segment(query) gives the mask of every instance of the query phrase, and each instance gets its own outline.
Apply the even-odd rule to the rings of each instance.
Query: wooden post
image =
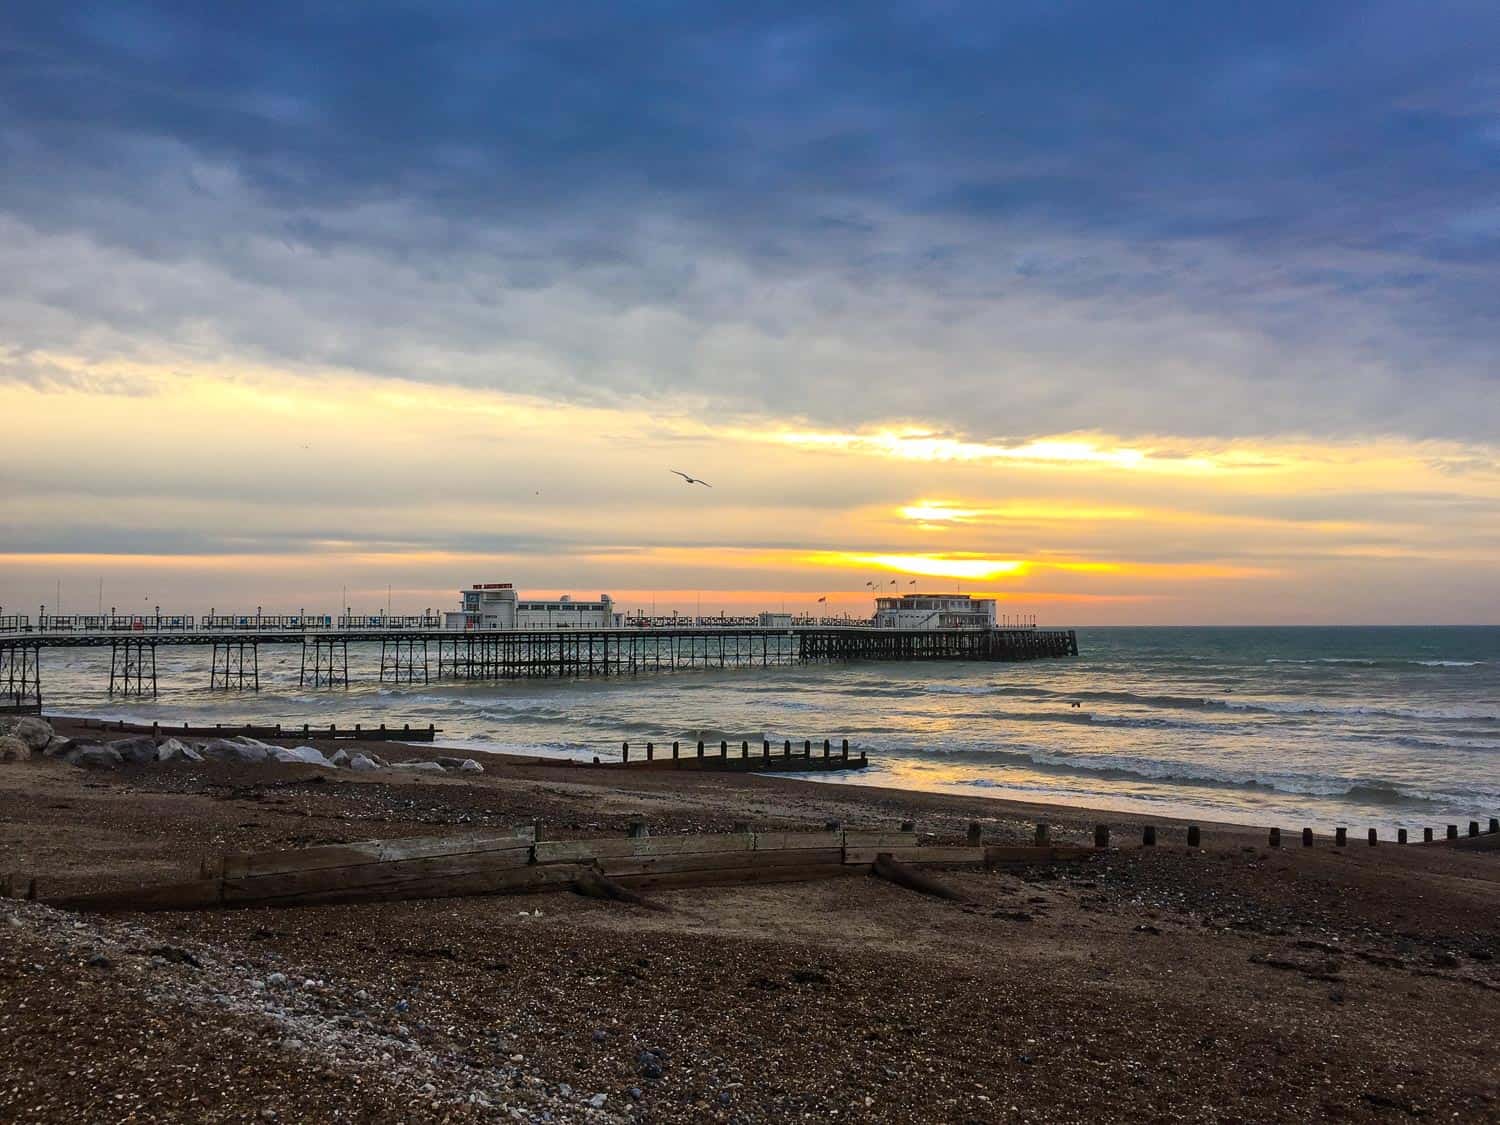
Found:
[[[900,831],[905,832],[914,832],[916,829],[916,824],[915,820],[909,819],[901,821]]]
[[[646,760],[649,762],[653,760],[654,754],[654,743],[648,742],[646,746]]]
[[[1046,847],[1049,843],[1050,830],[1047,823],[1043,822],[1038,822],[1035,828],[1035,844],[1039,847]]]
[[[672,747],[672,757],[674,761],[679,760],[679,753],[680,749],[679,742],[674,740]]]
[[[748,759],[748,741],[742,741],[741,752],[741,759]]]
[[[849,741],[846,737],[841,744],[841,756],[842,760],[847,761],[849,756]],[[1497,831],[1496,824],[1496,820],[1491,821],[1492,826],[1491,831]]]
[[[628,763],[629,759],[629,743],[625,741],[622,745],[622,762]]]
[[[648,837],[649,833],[646,822],[643,818],[634,818],[629,822],[628,833],[629,838],[644,838]]]
[[[1145,825],[1142,831],[1142,846],[1149,847],[1154,847],[1156,844],[1156,829],[1154,825]]]
[[[1404,845],[1408,843],[1408,830],[1405,828],[1399,828],[1397,835],[1397,841],[1399,845]]]
[[[1344,827],[1336,827],[1335,841],[1336,847],[1343,847],[1347,845],[1347,829]]]
[[[1480,834],[1478,821],[1469,821],[1468,835],[1471,837],[1476,837]]]
[[[1101,849],[1109,848],[1110,830],[1108,824],[1097,824],[1094,830],[1094,847]]]
[[[970,822],[967,829],[966,842],[968,846],[982,846],[982,830],[981,825],[977,822]]]
[[[1446,836],[1448,840],[1456,840],[1458,837],[1458,825],[1448,825],[1446,831]]]
[[[727,758],[727,741],[721,739],[720,752],[719,758],[723,759]]]
[[[1302,831],[1302,842],[1304,847],[1311,848],[1313,845],[1313,833],[1311,828],[1304,828]]]
[[[770,756],[770,744],[769,740],[763,740],[763,757],[768,763]]]
[[[739,821],[741,822],[734,822],[732,831],[737,834],[745,834],[752,831],[750,822]]]
[[[1434,831],[1430,826],[1423,829],[1424,837],[1424,843],[1432,843],[1434,839]]]
[[[704,756],[704,742],[700,739],[696,745],[696,757],[701,760]]]
[[[1187,830],[1187,846],[1196,848],[1200,846],[1201,839],[1200,828],[1196,825],[1190,825]]]
[[[1492,817],[1489,820],[1489,828],[1488,830],[1490,834],[1500,833],[1500,818]]]
[[[1368,830],[1368,844],[1372,847],[1377,846],[1378,842],[1378,836],[1377,831],[1374,827]]]
[[[823,742],[823,752],[822,756],[825,761],[829,760],[831,749],[830,740],[826,739]]]
[[[1281,833],[1279,828],[1274,827],[1269,830],[1269,848],[1281,848]]]
[[[811,744],[810,740],[804,740],[804,752],[803,757],[807,759],[811,759]]]
[[[791,745],[790,740],[784,740],[783,756],[787,758],[791,758]]]

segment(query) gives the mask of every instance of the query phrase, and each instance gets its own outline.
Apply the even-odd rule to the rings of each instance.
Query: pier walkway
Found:
[[[185,617],[123,619],[125,626],[34,630],[20,617],[0,621],[0,707],[39,709],[42,697],[42,651],[49,649],[108,648],[111,654],[109,695],[154,697],[158,692],[157,649],[191,647],[210,649],[210,689],[259,691],[260,650],[266,646],[300,647],[300,683],[304,687],[344,687],[350,683],[349,645],[380,645],[378,675],[380,683],[636,675],[684,669],[745,668],[860,661],[1018,661],[1078,655],[1074,631],[1018,628],[919,631],[858,626],[726,627],[567,629],[544,631],[460,631],[437,628],[422,618],[317,620],[317,625],[300,625],[287,618],[207,618],[209,627]]]

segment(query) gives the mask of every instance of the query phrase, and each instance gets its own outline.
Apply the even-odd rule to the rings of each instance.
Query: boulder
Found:
[[[306,764],[325,767],[332,766],[319,750],[310,746],[303,746],[291,749],[278,747],[270,747],[267,752],[278,762],[297,764]]]
[[[363,754],[356,754],[349,760],[349,768],[356,771],[373,771],[381,768],[378,764],[369,757]]]
[[[329,760],[330,764],[336,767],[348,766],[350,762],[350,758],[347,752],[342,749],[337,749]]]
[[[201,753],[205,759],[213,761],[243,764],[261,763],[266,761],[268,756],[267,750],[262,745],[251,745],[238,740],[215,739],[206,743],[202,748]]]
[[[96,743],[75,745],[65,756],[64,760],[82,769],[113,769],[119,767],[123,762],[121,755],[111,746]]]
[[[51,724],[45,720],[34,716],[23,716],[15,721],[9,734],[23,741],[34,751],[42,751],[54,736],[55,732]]]
[[[156,760],[162,762],[181,760],[185,757],[184,751],[188,749],[186,744],[175,738],[169,738],[162,741],[156,748]]]
[[[389,767],[393,769],[420,772],[433,772],[440,773],[444,772],[444,767],[436,761],[414,761],[397,763]]]
[[[205,761],[204,756],[196,745],[189,743],[182,743],[179,753],[181,759],[187,761],[196,763]]]
[[[29,760],[32,756],[32,750],[29,744],[23,739],[12,734],[0,735],[0,762],[23,761]]]
[[[54,735],[49,741],[42,752],[44,756],[51,758],[64,756],[75,744],[74,740],[62,736]]]
[[[149,736],[143,735],[125,739],[114,740],[108,744],[121,758],[125,764],[148,764],[157,760],[155,740]]]
[[[464,759],[460,764],[459,769],[464,772],[475,772],[480,773],[484,772],[484,767],[474,759]]]

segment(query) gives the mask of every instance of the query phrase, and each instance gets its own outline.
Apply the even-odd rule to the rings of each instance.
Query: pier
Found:
[[[627,676],[691,669],[747,669],[801,664],[870,661],[1021,661],[1078,655],[1075,631],[1022,628],[915,630],[836,625],[776,627],[695,625],[691,627],[464,631],[438,628],[430,615],[401,618],[210,616],[157,615],[140,617],[40,618],[36,628],[22,615],[0,620],[0,707],[39,710],[42,700],[42,655],[46,649],[95,648],[111,650],[108,694],[120,697],[154,697],[158,692],[157,649],[185,647],[209,650],[209,688],[231,692],[259,690],[260,651],[266,646],[300,647],[300,687],[345,688],[350,682],[349,645],[379,645],[379,663],[370,669],[382,684],[428,684],[441,681]]]

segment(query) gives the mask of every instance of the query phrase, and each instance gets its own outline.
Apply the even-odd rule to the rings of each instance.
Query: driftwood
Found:
[[[956,890],[908,866],[888,853],[882,852],[873,861],[872,873],[878,877],[923,894],[955,902],[966,902],[966,897]]]
[[[602,900],[623,902],[656,911],[667,911],[665,906],[638,894],[607,877],[596,867],[583,867],[573,883],[573,890],[582,896]]]

